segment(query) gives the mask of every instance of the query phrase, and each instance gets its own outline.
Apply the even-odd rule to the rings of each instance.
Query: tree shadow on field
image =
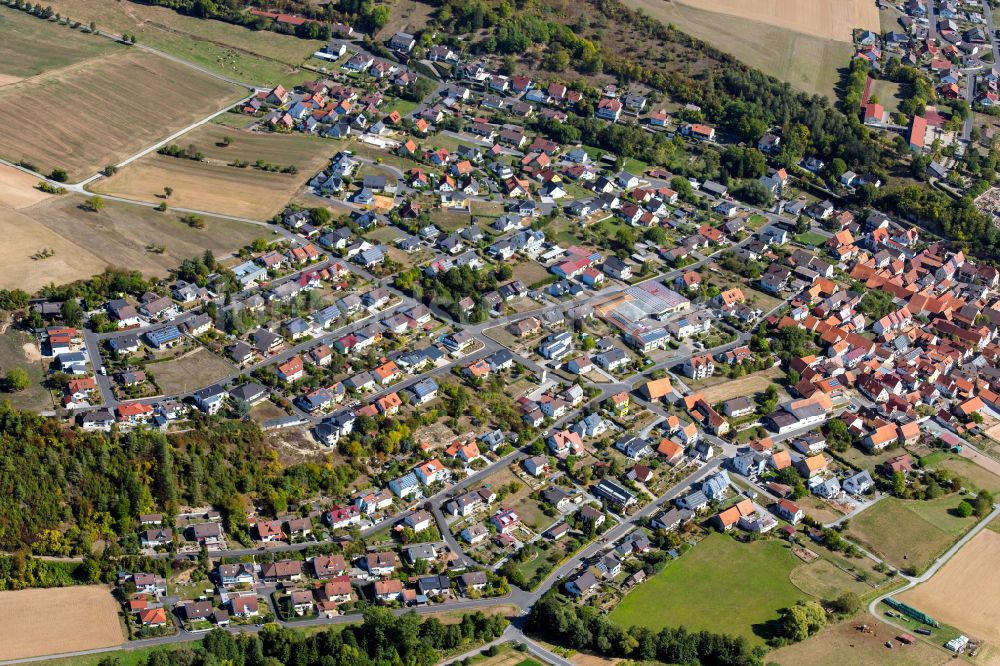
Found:
[[[760,623],[756,623],[751,626],[753,633],[759,637],[770,643],[781,636],[782,630],[782,623],[780,617]]]

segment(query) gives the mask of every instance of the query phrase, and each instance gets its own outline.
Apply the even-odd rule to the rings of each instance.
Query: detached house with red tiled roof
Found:
[[[467,443],[463,443],[456,441],[445,450],[446,455],[456,458],[468,464],[480,458],[481,454],[477,444],[474,440]]]
[[[290,383],[294,382],[300,379],[304,376],[304,368],[301,356],[297,355],[278,365],[276,369],[277,374],[280,379],[285,382]]]
[[[602,98],[599,102],[595,112],[595,116],[609,121],[616,122],[620,117],[622,110],[622,104],[618,99]]]

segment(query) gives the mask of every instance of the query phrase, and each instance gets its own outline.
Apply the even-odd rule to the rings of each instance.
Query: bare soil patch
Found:
[[[37,344],[33,342],[27,342],[22,345],[22,350],[26,359],[30,362],[41,362],[42,358],[40,351]]]
[[[392,7],[389,20],[378,33],[378,39],[387,39],[397,32],[402,31],[413,33],[427,27],[434,6],[412,0],[397,0]]]
[[[793,547],[791,552],[806,563],[811,563],[819,557],[818,554],[806,548]]]
[[[433,423],[419,428],[413,434],[413,440],[419,444],[426,444],[433,448],[442,448],[446,447],[452,443],[456,437],[454,432],[447,426],[442,423]]]
[[[842,666],[847,663],[856,666],[940,666],[950,661],[950,655],[922,641],[906,646],[894,641],[893,650],[884,646],[885,641],[893,639],[900,632],[867,614],[863,614],[844,622],[829,626],[807,640],[779,649],[768,654],[765,661],[788,666],[799,666],[805,664],[812,666]],[[863,633],[855,628],[864,624],[875,627],[875,633]]]
[[[971,637],[981,638],[994,643],[1000,643],[1000,577],[988,574],[1000,559],[1000,533],[984,529],[971,540],[928,581],[899,596],[901,600],[921,610],[941,622],[957,627]]]
[[[319,443],[310,435],[308,427],[295,427],[275,430],[267,432],[267,443],[274,448],[278,455],[279,462],[286,466],[301,463],[331,453],[331,449]],[[283,410],[281,416],[285,416]]]
[[[6,165],[0,164],[0,201],[3,205],[13,209],[19,209],[37,203],[53,196],[45,193],[35,187],[39,182],[37,177]],[[3,85],[2,76],[0,76],[0,85]]]
[[[0,592],[0,624],[3,628],[3,638],[0,642],[0,659],[8,660],[113,646],[124,641],[117,614],[117,606],[108,587],[102,586],[78,586],[73,587]],[[54,608],[58,609],[58,621],[51,617]]]

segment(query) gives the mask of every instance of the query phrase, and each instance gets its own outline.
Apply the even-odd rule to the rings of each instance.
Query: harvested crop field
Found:
[[[26,77],[30,77],[100,55],[123,49],[110,40],[42,20],[23,12],[3,6],[0,10],[0,34],[4,35],[0,43],[0,74],[10,78],[0,81],[0,85],[6,85]]]
[[[73,181],[91,175],[107,165],[116,163],[163,137],[241,98],[245,90],[173,61],[144,51],[131,50],[93,58],[62,69],[0,88],[0,113],[5,119],[4,133],[0,133],[0,155],[15,163],[23,159],[35,164],[44,173],[58,167],[66,169]],[[58,113],[25,113],[25,103],[29,98],[34,109],[58,109]]]
[[[160,203],[165,185],[174,189],[168,203],[172,206],[262,220],[270,217],[281,210],[292,195],[301,186],[301,177],[296,175],[269,173],[248,169],[238,169],[155,155],[150,155],[136,162],[109,179],[99,182],[93,189],[98,192],[151,203]]]
[[[957,627],[969,636],[985,639],[995,644],[1000,644],[1000,577],[988,574],[1000,559],[1000,534],[992,530],[983,530],[972,539],[928,581],[900,595],[900,600],[917,608],[941,622]]]
[[[218,125],[213,123],[200,126],[178,138],[175,142],[179,147],[188,148],[193,145],[195,150],[204,154],[205,162],[212,165],[225,166],[237,160],[247,162],[252,165],[259,160],[281,167],[295,165],[303,178],[307,179],[324,166],[339,149],[337,142],[312,135],[297,133],[288,134],[246,130]],[[230,145],[223,144],[226,138],[230,139]]]
[[[82,249],[69,239],[46,227],[28,214],[0,206],[0,236],[5,240],[0,246],[0,258],[5,268],[0,274],[0,289],[20,288],[31,293],[50,283],[62,284],[101,273],[107,264],[99,257]],[[41,259],[41,253],[48,253],[52,255]]]
[[[796,88],[811,94],[819,94],[834,99],[840,69],[848,66],[852,50],[850,42],[798,32],[766,22],[756,21],[732,14],[706,10],[700,2],[697,6],[661,0],[625,0],[629,7],[641,10],[664,23],[671,23],[683,31],[774,77],[788,82]],[[711,5],[721,5],[724,0],[712,0]]]
[[[174,188],[167,205],[256,219],[267,219],[280,211],[306,181],[324,166],[337,150],[336,145],[327,140],[308,135],[254,132],[207,123],[175,140],[177,146],[203,153],[204,162],[155,154],[148,155],[120,170],[117,174],[94,185],[95,191],[153,203],[161,203],[164,186]],[[295,166],[298,173],[290,174],[266,171],[250,166],[239,168],[229,165],[237,161],[256,164],[258,160],[281,168]],[[231,141],[227,147],[223,142],[227,137]]]
[[[95,214],[81,210],[82,196],[67,194],[15,211],[0,207],[0,234],[11,242],[0,245],[0,257],[7,267],[0,277],[0,288],[20,287],[31,292],[51,282],[59,284],[92,276],[110,265],[138,270],[149,276],[164,277],[184,259],[201,256],[206,249],[211,249],[219,259],[258,238],[268,238],[270,231],[258,225],[205,216],[205,229],[194,229],[180,221],[180,217],[172,212],[161,213],[147,207],[109,201],[103,211]],[[30,255],[47,248],[55,250],[51,258],[32,260]]]
[[[828,626],[815,635],[801,642],[781,648],[768,654],[765,661],[786,666],[798,666],[805,664],[812,666],[842,666],[847,663],[853,666],[941,666],[951,661],[951,655],[921,641],[905,647],[896,643],[892,650],[884,646],[885,641],[895,636],[898,631],[881,623],[871,615],[863,614],[843,622]],[[854,627],[862,624],[881,625],[878,634],[861,632]]]
[[[109,589],[104,586],[77,586],[71,587],[0,592],[0,622],[3,638],[0,642],[0,660],[16,659],[121,645],[124,639],[117,614],[117,606]],[[58,621],[53,616],[52,609],[58,609]]]
[[[767,23],[783,29],[826,39],[848,42],[852,42],[852,29],[859,28],[880,32],[880,17],[875,3],[868,0],[676,0],[682,4],[690,5],[703,10],[722,13],[737,18]]]

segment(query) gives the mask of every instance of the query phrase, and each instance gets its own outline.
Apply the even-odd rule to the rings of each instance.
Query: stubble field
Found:
[[[28,160],[45,173],[56,167],[64,168],[73,181],[89,176],[109,164],[114,164],[169,134],[241,98],[245,90],[184,65],[147,52],[132,50],[98,56],[0,88],[0,113],[4,118],[4,130],[0,135],[0,156],[12,161]],[[49,25],[58,35],[59,26]]]
[[[179,215],[171,212],[161,213],[146,207],[110,201],[100,213],[86,212],[80,208],[84,196],[66,194],[15,211],[0,205],[0,237],[9,242],[0,243],[0,260],[6,268],[0,274],[0,288],[20,288],[32,292],[50,283],[61,284],[90,277],[110,266],[139,270],[146,276],[164,277],[184,259],[200,256],[209,248],[220,259],[259,238],[269,238],[271,234],[267,228],[242,222],[206,216],[204,229],[194,229],[182,222]],[[48,248],[55,253],[46,259],[32,259],[32,255]]]
[[[123,642],[123,635],[117,615],[117,606],[108,588],[104,586],[76,586],[63,588],[21,590],[0,592],[0,627],[3,627],[0,643],[0,661],[114,646]]]
[[[150,154],[125,167],[112,177],[95,183],[93,189],[100,192],[153,203],[160,203],[165,185],[174,188],[167,205],[255,219],[267,219],[281,210],[303,184],[322,168],[339,147],[335,143],[315,136],[253,132],[208,123],[179,138],[175,144],[187,149],[192,145],[197,152],[204,152],[205,161],[201,161]],[[237,160],[254,164],[259,160],[282,167],[296,166],[296,174],[263,171],[252,166],[240,168],[229,165]],[[223,147],[222,143],[225,136],[233,140],[229,146]]]
[[[987,640],[995,644],[1000,644],[1000,577],[990,575],[996,562],[1000,560],[1000,533],[986,528],[973,538],[928,581],[900,595],[900,600],[917,608],[941,622],[957,627],[970,636]]]
[[[876,4],[870,0],[676,0],[681,4],[693,6],[703,10],[722,13],[736,18],[757,21],[795,32],[822,38],[848,42],[852,41],[852,30],[856,28],[870,29],[876,32],[880,30],[880,19]]]

